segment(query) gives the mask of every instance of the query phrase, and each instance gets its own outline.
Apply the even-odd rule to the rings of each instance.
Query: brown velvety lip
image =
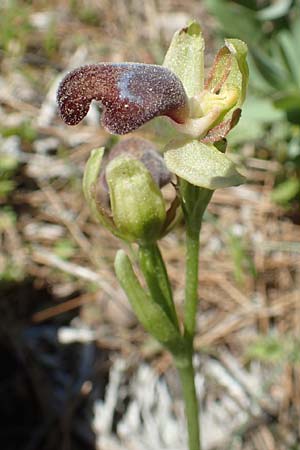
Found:
[[[101,121],[103,126],[112,134],[125,134],[134,130],[153,118],[164,114],[179,123],[183,123],[188,114],[188,102],[184,88],[178,77],[168,69],[162,66],[134,63],[101,63],[79,67],[67,74],[60,84],[57,95],[58,106],[61,117],[68,125],[77,125],[87,114],[92,100],[100,101],[103,111]]]

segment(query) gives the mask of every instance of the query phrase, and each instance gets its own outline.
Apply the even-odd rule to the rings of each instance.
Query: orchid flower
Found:
[[[220,187],[237,185],[243,182],[243,178],[234,165],[214,144],[222,141],[239,120],[248,82],[248,69],[246,61],[247,45],[238,39],[228,39],[218,53],[206,78],[204,76],[204,42],[200,26],[194,21],[187,27],[177,32],[174,36],[162,66],[136,63],[102,63],[83,66],[76,69],[67,74],[60,84],[57,95],[59,110],[62,118],[68,125],[76,125],[85,117],[93,100],[99,101],[102,111],[101,124],[109,133],[122,135],[132,132],[155,117],[163,116],[172,124],[176,131],[176,138],[168,144],[164,150],[166,165],[170,171],[193,185],[213,190]]]

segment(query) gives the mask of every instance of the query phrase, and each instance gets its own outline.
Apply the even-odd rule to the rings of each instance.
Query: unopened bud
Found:
[[[106,170],[106,179],[109,187],[111,207],[113,219],[117,229],[131,241],[152,241],[159,238],[166,219],[166,206],[159,187],[155,182],[151,174],[141,162],[129,156],[121,155],[108,163]]]

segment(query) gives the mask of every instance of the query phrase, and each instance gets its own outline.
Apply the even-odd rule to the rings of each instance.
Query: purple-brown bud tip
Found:
[[[120,155],[123,154],[130,156],[142,162],[149,171],[157,185],[161,188],[171,181],[171,174],[166,166],[163,158],[154,144],[147,140],[135,137],[130,137],[122,140],[112,147],[108,154],[108,162]]]
[[[88,112],[91,101],[95,100],[100,102],[103,109],[102,124],[111,134],[126,134],[136,129],[154,117],[165,115],[179,123],[183,123],[188,115],[188,100],[183,85],[177,76],[167,68],[160,66],[135,63],[123,63],[117,64],[102,63],[80,67],[67,74],[60,84],[57,95],[58,106],[61,117],[69,125],[76,125],[85,117]]]
[[[166,185],[171,181],[171,173],[167,168],[163,158],[154,144],[147,140],[134,137],[124,139],[111,148],[111,150],[104,156],[100,173],[98,199],[101,204],[107,208],[109,205],[109,196],[108,187],[106,179],[106,168],[109,163],[120,155],[124,155],[140,161],[150,173],[156,184],[161,188]]]

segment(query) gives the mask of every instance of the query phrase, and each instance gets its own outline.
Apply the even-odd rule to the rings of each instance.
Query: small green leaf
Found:
[[[200,25],[196,22],[192,22],[189,26],[178,31],[174,35],[164,61],[163,65],[173,71],[181,80],[187,93],[188,97],[192,97],[198,94],[203,90],[204,78],[204,41]]]
[[[251,52],[253,60],[256,70],[259,75],[268,85],[272,86],[272,90],[285,90],[290,84],[290,79],[288,71],[286,69],[280,62],[269,55],[265,51],[258,47],[254,47]]]
[[[54,248],[54,253],[61,258],[67,260],[73,256],[76,252],[76,247],[72,241],[68,239],[60,239],[55,243]]]
[[[14,181],[15,180],[1,180],[0,178],[0,198],[6,196],[15,190],[16,184]]]
[[[265,336],[260,336],[251,344],[247,350],[247,357],[251,360],[257,360],[267,362],[278,362],[285,361],[287,355],[285,345],[285,340],[274,335],[269,335]]]
[[[271,4],[257,12],[257,18],[263,21],[270,20],[275,20],[280,18],[288,14],[292,5],[293,1],[294,0],[277,0],[277,1]]]
[[[236,169],[235,164],[222,153],[215,148],[212,144],[205,144],[196,140],[188,141],[170,144],[166,150],[164,155],[166,164],[169,170],[181,178],[196,186],[202,187],[213,190],[226,187],[239,185],[244,183],[245,179]]]
[[[300,87],[300,72],[298,55],[299,51],[299,42],[295,38],[291,32],[286,30],[283,30],[277,34],[277,40],[280,45],[285,62],[288,68],[291,75],[291,79],[295,82],[295,86]]]
[[[134,272],[130,260],[123,250],[119,250],[116,255],[115,262],[115,269],[117,277],[129,300],[133,310],[139,320],[146,330],[156,338],[160,342],[174,352],[181,346],[180,342],[181,338],[179,333],[161,306],[153,301],[151,297],[140,284],[135,273]]]
[[[138,254],[140,267],[148,286],[152,298],[158,305],[162,307],[169,318],[177,329],[179,329],[178,324],[178,320],[174,304],[172,291],[166,268],[161,254],[157,244],[146,245],[140,245]]]
[[[225,34],[234,37],[238,37],[243,39],[253,45],[260,41],[263,35],[262,27],[260,22],[256,16],[256,12],[249,7],[246,7],[249,2],[242,2],[223,0],[205,0],[205,5],[210,13],[217,19]],[[244,7],[241,3],[245,3]]]
[[[272,200],[277,203],[280,204],[286,204],[294,198],[295,198],[298,193],[299,195],[300,189],[300,180],[297,178],[291,178],[279,184],[273,191],[271,195]]]
[[[1,154],[0,157],[0,175],[1,177],[7,174],[10,175],[17,169],[19,162],[16,158],[8,154]]]
[[[299,111],[300,109],[300,89],[287,89],[284,91],[278,91],[276,95],[276,99],[273,100],[274,107],[278,108],[278,110],[289,112],[287,111]]]
[[[252,95],[247,98],[243,107],[241,118],[238,127],[230,131],[228,138],[230,145],[239,145],[244,142],[263,138],[266,124],[283,121],[285,117],[283,112],[273,106],[272,101],[268,98],[262,98]]]

